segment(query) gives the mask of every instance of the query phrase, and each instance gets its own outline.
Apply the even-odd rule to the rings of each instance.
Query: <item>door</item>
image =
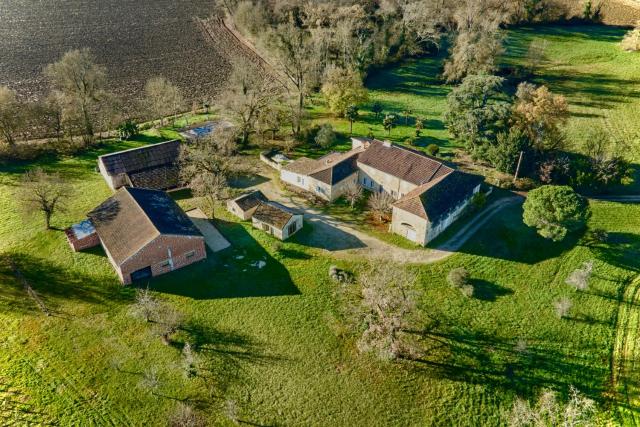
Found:
[[[130,275],[132,282],[150,278],[152,277],[152,271],[150,266],[139,270],[135,271]]]
[[[414,229],[408,228],[407,231],[407,236],[406,234],[407,239],[412,241],[416,241],[416,232]]]

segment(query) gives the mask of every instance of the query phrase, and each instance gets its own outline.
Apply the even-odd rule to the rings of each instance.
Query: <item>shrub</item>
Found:
[[[519,191],[528,191],[533,189],[536,187],[536,183],[533,179],[526,177],[525,178],[521,178],[517,180],[514,184],[515,189]]]
[[[462,295],[468,298],[472,297],[474,292],[474,288],[473,285],[469,284],[465,284],[467,285],[464,285],[459,288]]]
[[[314,140],[317,145],[323,148],[327,148],[331,146],[335,143],[336,139],[336,135],[333,128],[330,124],[323,124],[319,130]]]
[[[439,152],[440,149],[438,145],[431,143],[433,144],[429,144],[426,148],[426,152],[430,155],[432,156],[436,156],[440,153]]]
[[[554,305],[555,310],[558,317],[562,319],[569,315],[570,311],[572,307],[572,303],[570,299],[566,297],[563,297],[555,302]]]
[[[486,204],[487,200],[487,196],[486,193],[482,192],[477,192],[473,197],[471,201],[471,206],[472,206],[474,210],[478,211],[482,209]]]
[[[621,43],[621,47],[626,51],[632,52],[635,51],[640,51],[640,20],[634,29],[627,32]]]
[[[447,281],[449,285],[456,288],[460,288],[464,286],[469,284],[469,272],[463,267],[459,267],[451,270],[447,277]]]
[[[119,125],[117,129],[121,140],[127,140],[133,138],[139,134],[139,129],[137,124],[133,120],[129,119]]]

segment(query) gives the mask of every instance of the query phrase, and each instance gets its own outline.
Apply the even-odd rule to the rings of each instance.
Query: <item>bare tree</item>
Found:
[[[150,322],[156,314],[160,307],[160,303],[151,292],[148,288],[143,289],[137,289],[135,301],[129,312],[135,317],[140,317],[146,321],[144,322]]]
[[[502,6],[503,2],[491,0],[464,0],[459,3],[453,15],[453,22],[455,22],[455,40],[451,49],[451,54],[445,65],[444,74],[448,81],[459,81],[469,74],[476,74],[482,72],[490,73],[495,70],[497,57],[502,53],[502,44],[503,34],[499,26],[508,18]]]
[[[180,112],[184,104],[184,100],[178,87],[173,84],[163,77],[153,77],[147,81],[144,89],[145,95],[145,104],[146,110],[151,117],[155,119],[159,118],[161,127],[164,125],[164,118],[170,115],[174,116]]]
[[[296,101],[292,105],[294,121],[294,131],[296,135],[300,133],[301,121],[304,111],[304,102],[308,90],[307,79],[313,65],[313,59],[309,32],[291,15],[288,20],[269,33],[267,49],[271,51],[281,72],[286,76]]]
[[[474,288],[472,283],[470,280],[470,275],[468,271],[463,267],[453,268],[448,274],[447,277],[447,281],[449,285],[455,288],[459,289],[462,294],[467,297],[471,297],[474,292]]]
[[[577,290],[582,291],[587,290],[589,286],[589,282],[593,271],[593,261],[587,261],[583,263],[581,267],[573,271],[567,278],[565,282],[566,283],[572,286]]]
[[[15,145],[15,135],[18,131],[20,124],[20,106],[16,98],[15,92],[5,86],[0,86],[0,135],[8,145]]]
[[[535,405],[532,406],[530,403],[520,398],[517,398],[506,418],[510,427],[531,427],[546,426],[587,427],[596,425],[594,417],[596,413],[596,405],[594,401],[584,396],[574,387],[570,385],[569,392],[569,400],[565,405],[558,401],[556,393],[550,390],[544,390],[539,397]]]
[[[169,418],[169,423],[168,423],[170,427],[205,427],[207,424],[206,420],[191,407],[180,401]]]
[[[140,388],[150,391],[152,394],[159,388],[160,384],[160,380],[158,372],[155,367],[151,367],[145,370],[142,374],[142,378],[140,380],[138,384]]]
[[[554,304],[554,306],[556,313],[557,316],[562,319],[569,315],[570,311],[572,307],[572,303],[570,299],[566,297],[564,297],[557,300]]]
[[[182,325],[184,320],[184,317],[182,313],[168,304],[162,304],[157,311],[156,316],[157,333],[161,338],[163,343],[167,345],[171,344],[173,334],[175,334]]]
[[[364,330],[357,343],[360,352],[371,352],[380,358],[389,360],[401,357],[416,357],[420,352],[411,332],[414,328],[418,328],[422,320],[422,314],[417,305],[419,293],[415,288],[416,275],[407,269],[391,264],[377,264],[361,272],[358,282],[359,290],[354,294],[344,296],[352,298],[347,310],[347,318],[354,327],[364,325]],[[347,284],[342,287],[342,292],[352,292],[353,284]]]
[[[46,229],[51,229],[51,219],[54,213],[60,211],[64,211],[64,201],[69,195],[70,191],[66,182],[57,174],[49,174],[38,168],[25,172],[22,182],[22,195],[21,200],[26,210],[31,211],[38,211],[42,212],[44,216]]]
[[[182,350],[182,357],[183,365],[185,376],[189,378],[195,376],[196,374],[197,360],[197,356],[190,343],[186,342]]]
[[[238,414],[238,405],[235,400],[227,399],[224,405],[224,414],[232,423],[236,425],[240,425],[240,420]]]
[[[181,152],[180,161],[181,181],[188,185],[196,197],[200,197],[205,203],[209,215],[214,216],[216,202],[225,197],[228,191],[228,179],[238,173],[241,168],[237,160],[234,156],[225,155],[213,138],[207,138],[195,144],[186,145]]]
[[[68,115],[75,115],[75,111],[79,114],[82,124],[85,141],[90,141],[93,137],[98,105],[105,95],[106,79],[105,68],[95,63],[95,59],[88,49],[70,51],[63,55],[61,60],[46,67],[45,74],[49,80],[53,90],[57,91],[63,95],[65,103],[65,109]]]
[[[250,135],[255,131],[257,121],[262,114],[267,114],[270,105],[279,101],[282,87],[267,74],[258,72],[254,66],[244,61],[240,61],[234,65],[234,71],[229,79],[228,88],[222,96],[224,107],[233,117],[239,126],[241,136],[240,141],[245,147],[248,143]]]
[[[378,222],[383,222],[384,218],[392,211],[392,205],[394,201],[393,197],[385,191],[379,191],[381,192],[376,192],[371,195],[368,201],[368,205],[371,211],[376,217]]]
[[[363,196],[363,191],[362,187],[356,182],[352,182],[347,185],[344,192],[344,196],[350,205],[351,208],[353,209],[359,200],[361,200]]]

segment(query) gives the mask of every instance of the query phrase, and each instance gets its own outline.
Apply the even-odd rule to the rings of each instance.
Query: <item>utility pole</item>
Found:
[[[513,182],[516,183],[516,181],[517,181],[520,169],[522,160],[523,160],[524,151],[521,151],[519,157],[518,164],[517,162],[517,167],[515,173]]]

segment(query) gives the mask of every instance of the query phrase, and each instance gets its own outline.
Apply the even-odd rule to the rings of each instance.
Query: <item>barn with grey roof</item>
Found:
[[[115,190],[123,186],[166,190],[178,187],[180,183],[178,162],[181,146],[181,141],[173,140],[103,155],[98,158],[98,167],[109,187]]]
[[[206,258],[205,242],[203,236],[190,219],[175,202],[164,191],[136,188],[124,187],[88,214],[103,247],[122,283],[127,284],[169,272]]]

